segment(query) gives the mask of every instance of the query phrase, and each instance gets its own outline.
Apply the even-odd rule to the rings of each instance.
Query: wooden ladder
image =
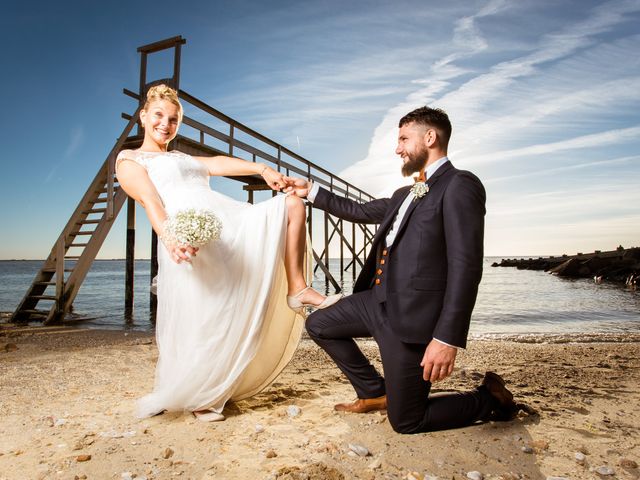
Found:
[[[71,308],[73,302],[100,248],[104,242],[127,197],[126,193],[119,187],[115,174],[115,158],[125,145],[131,131],[138,121],[141,106],[139,106],[120,136],[85,193],[54,245],[49,255],[11,318],[11,322],[24,323],[31,321],[42,321],[45,325],[62,321]]]

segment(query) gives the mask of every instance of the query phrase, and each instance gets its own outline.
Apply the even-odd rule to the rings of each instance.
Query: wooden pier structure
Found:
[[[370,201],[372,196],[276,142],[224,114],[180,88],[180,70],[181,48],[187,42],[181,35],[137,48],[141,56],[139,89],[137,93],[124,88],[123,93],[138,102],[134,113],[121,115],[128,122],[54,244],[49,255],[11,318],[12,323],[41,322],[45,325],[64,321],[65,315],[71,311],[74,300],[91,266],[123,206],[127,204],[126,266],[125,279],[125,318],[131,318],[133,311],[135,224],[135,204],[119,186],[115,173],[115,158],[121,150],[138,148],[144,140],[138,118],[148,90],[153,85],[164,83],[176,89],[185,109],[181,132],[170,144],[169,150],[176,149],[188,154],[206,156],[223,154],[268,164],[283,174],[307,178],[342,196],[359,201]],[[323,212],[315,211],[309,203],[307,216],[310,238],[320,237],[323,241],[312,243],[315,271],[324,275],[327,288],[339,292],[345,274],[350,274],[354,280],[363,264],[375,233],[376,226],[349,223]],[[147,77],[148,55],[173,48],[173,73],[171,77],[149,81]],[[254,191],[271,190],[259,176],[229,177],[242,183],[251,204],[254,200]],[[330,244],[339,251],[340,276],[336,279],[329,269]],[[157,274],[157,237],[152,231],[151,252],[151,279]],[[321,232],[314,232],[314,218],[316,214],[322,215]],[[150,294],[152,317],[155,313],[155,295]]]

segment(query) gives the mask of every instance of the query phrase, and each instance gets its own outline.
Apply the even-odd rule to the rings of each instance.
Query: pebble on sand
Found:
[[[162,452],[162,457],[165,459],[169,459],[174,454],[174,450],[168,447]]]
[[[530,446],[537,451],[541,451],[546,450],[549,448],[549,442],[545,440],[535,440],[531,442],[530,441]]]
[[[630,469],[634,469],[638,468],[638,463],[630,459],[624,458],[622,458],[619,463],[622,468]]]
[[[576,452],[574,456],[575,459],[578,464],[582,465],[585,463],[586,459],[586,457],[584,453],[580,452]]]
[[[91,460],[91,458],[92,458],[90,454],[83,454],[76,457],[76,459],[77,462],[85,462]]]
[[[273,450],[270,450],[266,452],[265,457],[268,458],[273,458],[277,457],[277,453]]]
[[[292,418],[296,417],[301,414],[301,408],[295,405],[289,405],[291,406],[287,407],[287,415]]]
[[[607,476],[615,475],[615,471],[610,467],[605,465],[606,466],[603,466],[597,467],[595,471],[600,475]]]
[[[467,473],[466,477],[470,480],[483,480],[484,477],[482,473],[478,471],[471,471]]]
[[[369,450],[365,447],[361,445],[357,444],[350,444],[352,443],[348,444],[348,448],[353,452],[359,456],[364,457],[368,456],[370,454]]]

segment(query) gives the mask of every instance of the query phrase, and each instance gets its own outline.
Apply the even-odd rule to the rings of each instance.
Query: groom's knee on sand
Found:
[[[323,316],[324,313],[323,310],[317,310],[308,316],[305,323],[305,327],[309,336],[313,339],[322,338],[322,334],[324,325]]]
[[[398,406],[393,404],[393,398],[390,399],[387,391],[387,400],[388,404],[387,411],[387,415],[390,425],[396,433],[405,434],[413,434],[427,431],[422,424],[423,422],[423,418],[414,416],[404,408],[398,408]]]

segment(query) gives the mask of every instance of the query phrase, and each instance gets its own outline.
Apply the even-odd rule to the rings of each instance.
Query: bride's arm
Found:
[[[211,157],[202,157],[196,156],[195,158],[205,164],[210,176],[239,176],[259,174],[272,189],[279,190],[283,188],[286,184],[283,175],[265,164],[246,161],[238,158],[220,155]]]
[[[132,160],[120,161],[117,170],[117,175],[118,181],[126,193],[144,208],[152,226],[157,235],[162,239],[164,232],[164,223],[168,216],[165,210],[161,199],[145,168],[138,164]],[[192,247],[175,245],[165,245],[173,260],[178,263],[189,260],[189,255],[194,256],[198,250]]]

